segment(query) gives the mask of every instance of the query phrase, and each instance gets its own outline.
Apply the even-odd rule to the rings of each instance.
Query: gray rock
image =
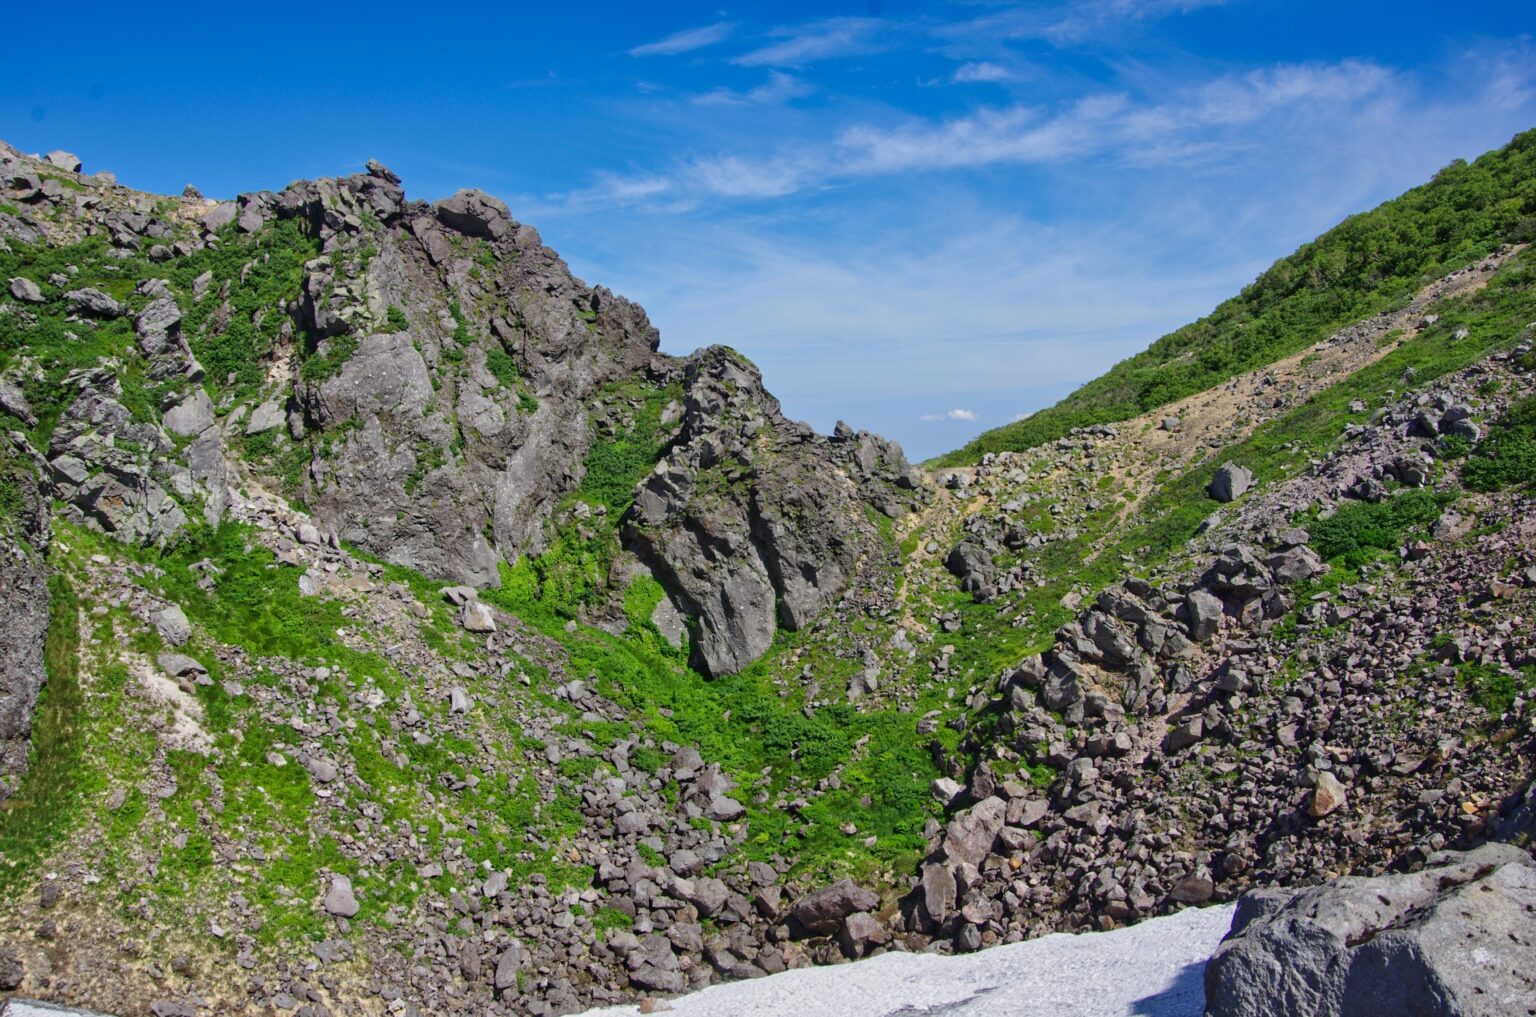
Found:
[[[1191,638],[1203,642],[1208,640],[1218,631],[1224,608],[1222,601],[1208,590],[1196,588],[1188,593],[1185,603],[1186,619],[1189,625]]]
[[[1345,787],[1332,772],[1325,770],[1318,773],[1308,807],[1309,814],[1319,818],[1330,814],[1344,806],[1347,801],[1347,793]]]
[[[935,925],[943,923],[953,911],[957,895],[957,886],[950,863],[928,863],[922,867],[920,887],[921,894],[920,903],[930,921]]]
[[[1204,722],[1200,714],[1187,718],[1169,732],[1163,740],[1164,751],[1170,754],[1179,752],[1199,742],[1204,734]]]
[[[276,400],[269,400],[257,406],[251,413],[247,421],[244,431],[246,435],[257,435],[282,427],[286,420],[286,413],[281,403]]]
[[[194,437],[202,433],[214,424],[214,407],[211,399],[203,388],[197,386],[190,395],[166,411],[162,417],[162,426],[171,433],[184,437]]]
[[[1353,1014],[1456,1015],[1460,1017],[1495,1017],[1527,1011],[1536,997],[1536,917],[1536,864],[1528,853],[1509,845],[1491,844],[1465,854],[1447,852],[1433,857],[1423,872],[1367,878],[1349,877],[1299,892],[1277,908],[1272,896],[1250,908],[1239,907],[1233,928],[1206,966],[1205,981],[1208,1017],[1342,1017]]]
[[[238,207],[234,201],[225,201],[218,204],[203,216],[202,221],[204,228],[210,232],[216,232],[234,223],[239,213]]]
[[[490,605],[477,599],[464,603],[460,610],[459,617],[460,624],[468,631],[480,633],[493,633],[497,630],[494,613]]]
[[[873,910],[879,903],[879,897],[848,880],[842,880],[829,886],[800,898],[791,906],[790,915],[802,930],[811,935],[829,935],[836,932],[847,917],[857,912]]]
[[[964,794],[965,788],[959,782],[947,777],[935,778],[930,787],[930,794],[943,805],[948,806],[954,803]]]
[[[36,426],[37,419],[29,402],[20,388],[8,380],[0,378],[0,412],[8,413],[22,420],[29,426]]]
[[[461,190],[449,198],[435,204],[434,210],[439,220],[450,228],[470,236],[491,240],[505,240],[515,232],[517,225],[511,218],[506,205],[498,199],[476,190]]]
[[[81,160],[75,155],[63,150],[55,150],[48,153],[44,158],[49,165],[69,173],[80,173],[82,166]]]
[[[73,313],[103,318],[114,318],[122,316],[126,312],[120,303],[108,295],[90,287],[67,292],[64,297]]]
[[[163,652],[157,656],[156,661],[162,670],[174,677],[179,677],[191,675],[204,675],[208,673],[207,669],[202,663],[191,657],[184,654],[169,652]]]
[[[38,696],[46,680],[44,646],[49,620],[49,601],[47,555],[50,539],[50,497],[32,469],[9,470],[1,482],[10,484],[16,507],[11,525],[0,527],[0,616],[6,620],[0,626],[0,800],[9,795],[9,779],[24,772],[28,765],[33,716]]]
[[[1212,498],[1223,503],[1234,501],[1251,488],[1254,482],[1254,474],[1246,468],[1229,462],[1222,465],[1216,472],[1208,487],[1208,491]]]
[[[14,948],[8,946],[0,949],[0,991],[11,991],[20,987],[25,979],[25,967],[21,958]]]
[[[190,622],[179,605],[171,604],[153,616],[153,622],[162,639],[172,646],[182,646],[190,639],[192,631]]]
[[[839,943],[845,955],[851,958],[858,958],[866,955],[872,948],[885,945],[889,939],[889,933],[877,919],[866,912],[856,912],[846,918],[839,933]]]
[[[344,918],[351,918],[359,912],[360,907],[354,893],[351,881],[348,877],[341,875],[333,875],[331,883],[324,900],[324,908],[331,915]]]
[[[20,301],[30,303],[42,303],[45,299],[40,288],[37,283],[24,277],[14,277],[9,280],[9,291],[13,298]]]
[[[524,963],[525,951],[521,942],[513,939],[498,957],[494,974],[494,987],[498,993],[504,993],[517,988],[518,975]]]
[[[323,757],[308,757],[303,764],[315,781],[322,784],[332,783],[339,777],[339,770],[336,764],[332,761]],[[330,909],[329,902],[326,908]]]
[[[997,837],[1005,822],[1007,806],[1002,799],[994,797],[983,801],[955,817],[947,827],[944,843],[945,854],[953,863],[980,866],[990,852]]]

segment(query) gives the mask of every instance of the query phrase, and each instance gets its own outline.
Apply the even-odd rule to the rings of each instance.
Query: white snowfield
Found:
[[[1203,973],[1205,961],[1230,927],[1233,908],[1229,905],[1184,911],[1111,932],[1055,935],[960,956],[894,953],[841,965],[794,970],[758,979],[715,986],[670,1001],[674,1017],[1078,1017],[1201,1017],[1204,1009]],[[586,1017],[639,1014],[634,1005],[588,1011]]]

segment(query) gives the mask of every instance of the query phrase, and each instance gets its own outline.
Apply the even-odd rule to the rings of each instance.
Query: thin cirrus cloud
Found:
[[[777,70],[771,70],[767,82],[752,89],[741,91],[723,88],[715,89],[695,97],[693,103],[701,105],[778,105],[809,96],[817,92],[815,86],[793,75]]]
[[[1017,76],[1014,72],[994,62],[980,61],[963,63],[953,74],[953,80],[957,83],[999,83],[1014,80]]]
[[[971,409],[955,408],[943,413],[933,413],[922,415],[919,419],[924,422],[937,422],[941,421],[962,422],[974,422],[979,419],[978,414]]]
[[[566,195],[562,205],[584,208],[654,202],[679,210],[713,199],[779,197],[846,180],[914,172],[973,169],[1002,164],[1044,165],[1105,158],[1140,167],[1196,164],[1217,152],[1241,151],[1255,131],[1270,137],[1287,125],[1302,127],[1309,118],[1331,122],[1401,105],[1412,86],[1397,73],[1368,61],[1282,65],[1172,88],[1157,101],[1141,100],[1124,91],[1099,91],[1056,107],[1016,104],[982,108],[949,118],[913,117],[898,125],[852,124],[822,142],[800,140],[777,151],[704,154],[635,178],[607,175],[594,186]],[[764,87],[789,94],[799,87],[789,77]],[[1521,64],[1514,77],[1529,85],[1536,68]],[[745,95],[734,94],[711,101],[746,101]]]
[[[1040,40],[1059,46],[1073,45],[1101,35],[1117,26],[1188,14],[1204,8],[1226,5],[1227,0],[1072,0],[1072,2],[1051,4],[1015,4],[975,18],[944,26],[938,34],[953,39],[983,39]]]
[[[730,37],[737,26],[728,22],[720,22],[711,25],[680,31],[654,42],[634,47],[627,52],[634,57],[663,56],[673,56],[717,45]]]
[[[744,66],[801,67],[817,61],[873,51],[878,48],[877,35],[889,23],[873,18],[840,17],[821,20],[792,29],[780,29],[771,34],[784,38],[736,57],[732,62]]]

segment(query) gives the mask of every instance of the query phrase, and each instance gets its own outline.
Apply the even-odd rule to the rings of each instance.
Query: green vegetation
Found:
[[[221,244],[207,247],[174,262],[169,274],[174,287],[190,294],[193,280],[206,271],[214,277],[203,300],[195,302],[188,297],[180,301],[184,311],[183,327],[194,353],[205,369],[211,394],[234,394],[237,399],[254,391],[266,379],[263,358],[271,352],[288,317],[278,309],[297,300],[302,290],[305,263],[319,255],[319,242],[306,234],[303,222],[298,218],[277,220],[244,239],[231,228],[220,235]],[[209,328],[222,285],[229,281],[229,318],[222,332]]]
[[[409,330],[409,322],[404,312],[397,306],[392,304],[387,307],[386,316],[387,324],[392,332],[404,332]]]
[[[1526,228],[1536,215],[1536,131],[1530,131],[1470,164],[1457,160],[1432,180],[1366,213],[1356,215],[1276,263],[1236,297],[1221,304],[1211,315],[1158,339],[1147,351],[1128,359],[1055,405],[1016,423],[984,433],[963,448],[934,460],[934,465],[949,466],[974,462],[987,452],[1028,449],[1056,439],[1076,427],[1128,419],[1304,349],[1341,327],[1406,300],[1425,282],[1478,259]]]
[[[1353,413],[1349,407],[1358,399],[1369,407],[1381,405],[1397,394],[1419,387],[1520,342],[1536,312],[1536,259],[1529,250],[1506,264],[1482,291],[1440,305],[1440,322],[1406,341],[1374,363],[1351,374],[1347,382],[1321,391],[1294,409],[1259,426],[1247,439],[1222,449],[1161,484],[1139,506],[1136,514],[1099,555],[1076,572],[1079,580],[1093,589],[1100,581],[1111,581],[1119,554],[1134,554],[1140,570],[1151,570],[1191,538],[1216,507],[1204,491],[1216,463],[1230,459],[1252,469],[1261,485],[1291,477],[1306,469],[1311,459],[1337,446],[1348,426],[1365,422],[1366,414]],[[1464,339],[1454,338],[1460,328],[1470,333]]]
[[[1490,434],[1463,466],[1461,475],[1464,485],[1473,490],[1483,492],[1495,491],[1514,486],[1536,487],[1536,397],[1531,397],[1511,406]]]
[[[49,580],[49,622],[44,651],[47,680],[41,692],[33,720],[29,767],[18,788],[0,807],[0,894],[11,895],[17,893],[16,880],[30,873],[30,867],[40,861],[77,820],[87,793],[95,784],[80,765],[83,739],[80,730],[84,700],[79,679],[79,604],[69,580],[58,573]]]
[[[1497,718],[1510,710],[1519,694],[1536,688],[1536,666],[1529,665],[1513,673],[1502,671],[1495,667],[1479,663],[1466,663],[1457,668],[1458,676],[1464,685],[1471,690],[1475,699],[1488,713],[1492,718]]]
[[[498,346],[492,346],[487,349],[485,361],[487,369],[503,386],[509,389],[516,389],[520,378],[520,374],[513,359],[505,350]]]
[[[1341,505],[1332,516],[1314,521],[1310,527],[1313,545],[1321,556],[1356,568],[1376,557],[1377,552],[1398,550],[1410,530],[1430,523],[1437,519],[1452,496],[1436,494],[1427,490],[1403,491],[1378,503],[1351,502]]]

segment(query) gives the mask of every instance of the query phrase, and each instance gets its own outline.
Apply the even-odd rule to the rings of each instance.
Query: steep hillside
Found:
[[[122,1013],[562,1013],[888,951],[966,952],[1066,929],[1108,929],[1262,887],[1420,867],[1437,851],[1512,830],[1536,756],[1536,254],[1515,237],[1349,269],[1384,289],[1346,293],[1306,343],[1293,336],[1139,411],[930,474],[910,467],[894,444],[841,425],[828,437],[784,417],[753,365],[724,347],[668,358],[640,307],[579,280],[495,199],[469,191],[433,205],[409,201],[388,169],[219,202],[136,193],[58,153],[43,160],[0,149],[0,358],[3,742],[8,796],[0,810],[0,989]],[[1511,195],[1529,194],[1533,173],[1495,160]]]
[[[1484,257],[1500,244],[1536,240],[1536,131],[1530,131],[1469,164],[1458,159],[1425,184],[1370,211],[1352,217],[1275,264],[1237,296],[1223,303],[1210,315],[1158,339],[1147,350],[1120,363],[1053,406],[1014,423],[983,433],[963,448],[935,459],[932,466],[974,464],[985,452],[1024,451],[1062,437],[1074,428],[1119,422],[1211,388],[1237,375],[1299,352],[1348,323],[1400,304],[1427,282]]]

